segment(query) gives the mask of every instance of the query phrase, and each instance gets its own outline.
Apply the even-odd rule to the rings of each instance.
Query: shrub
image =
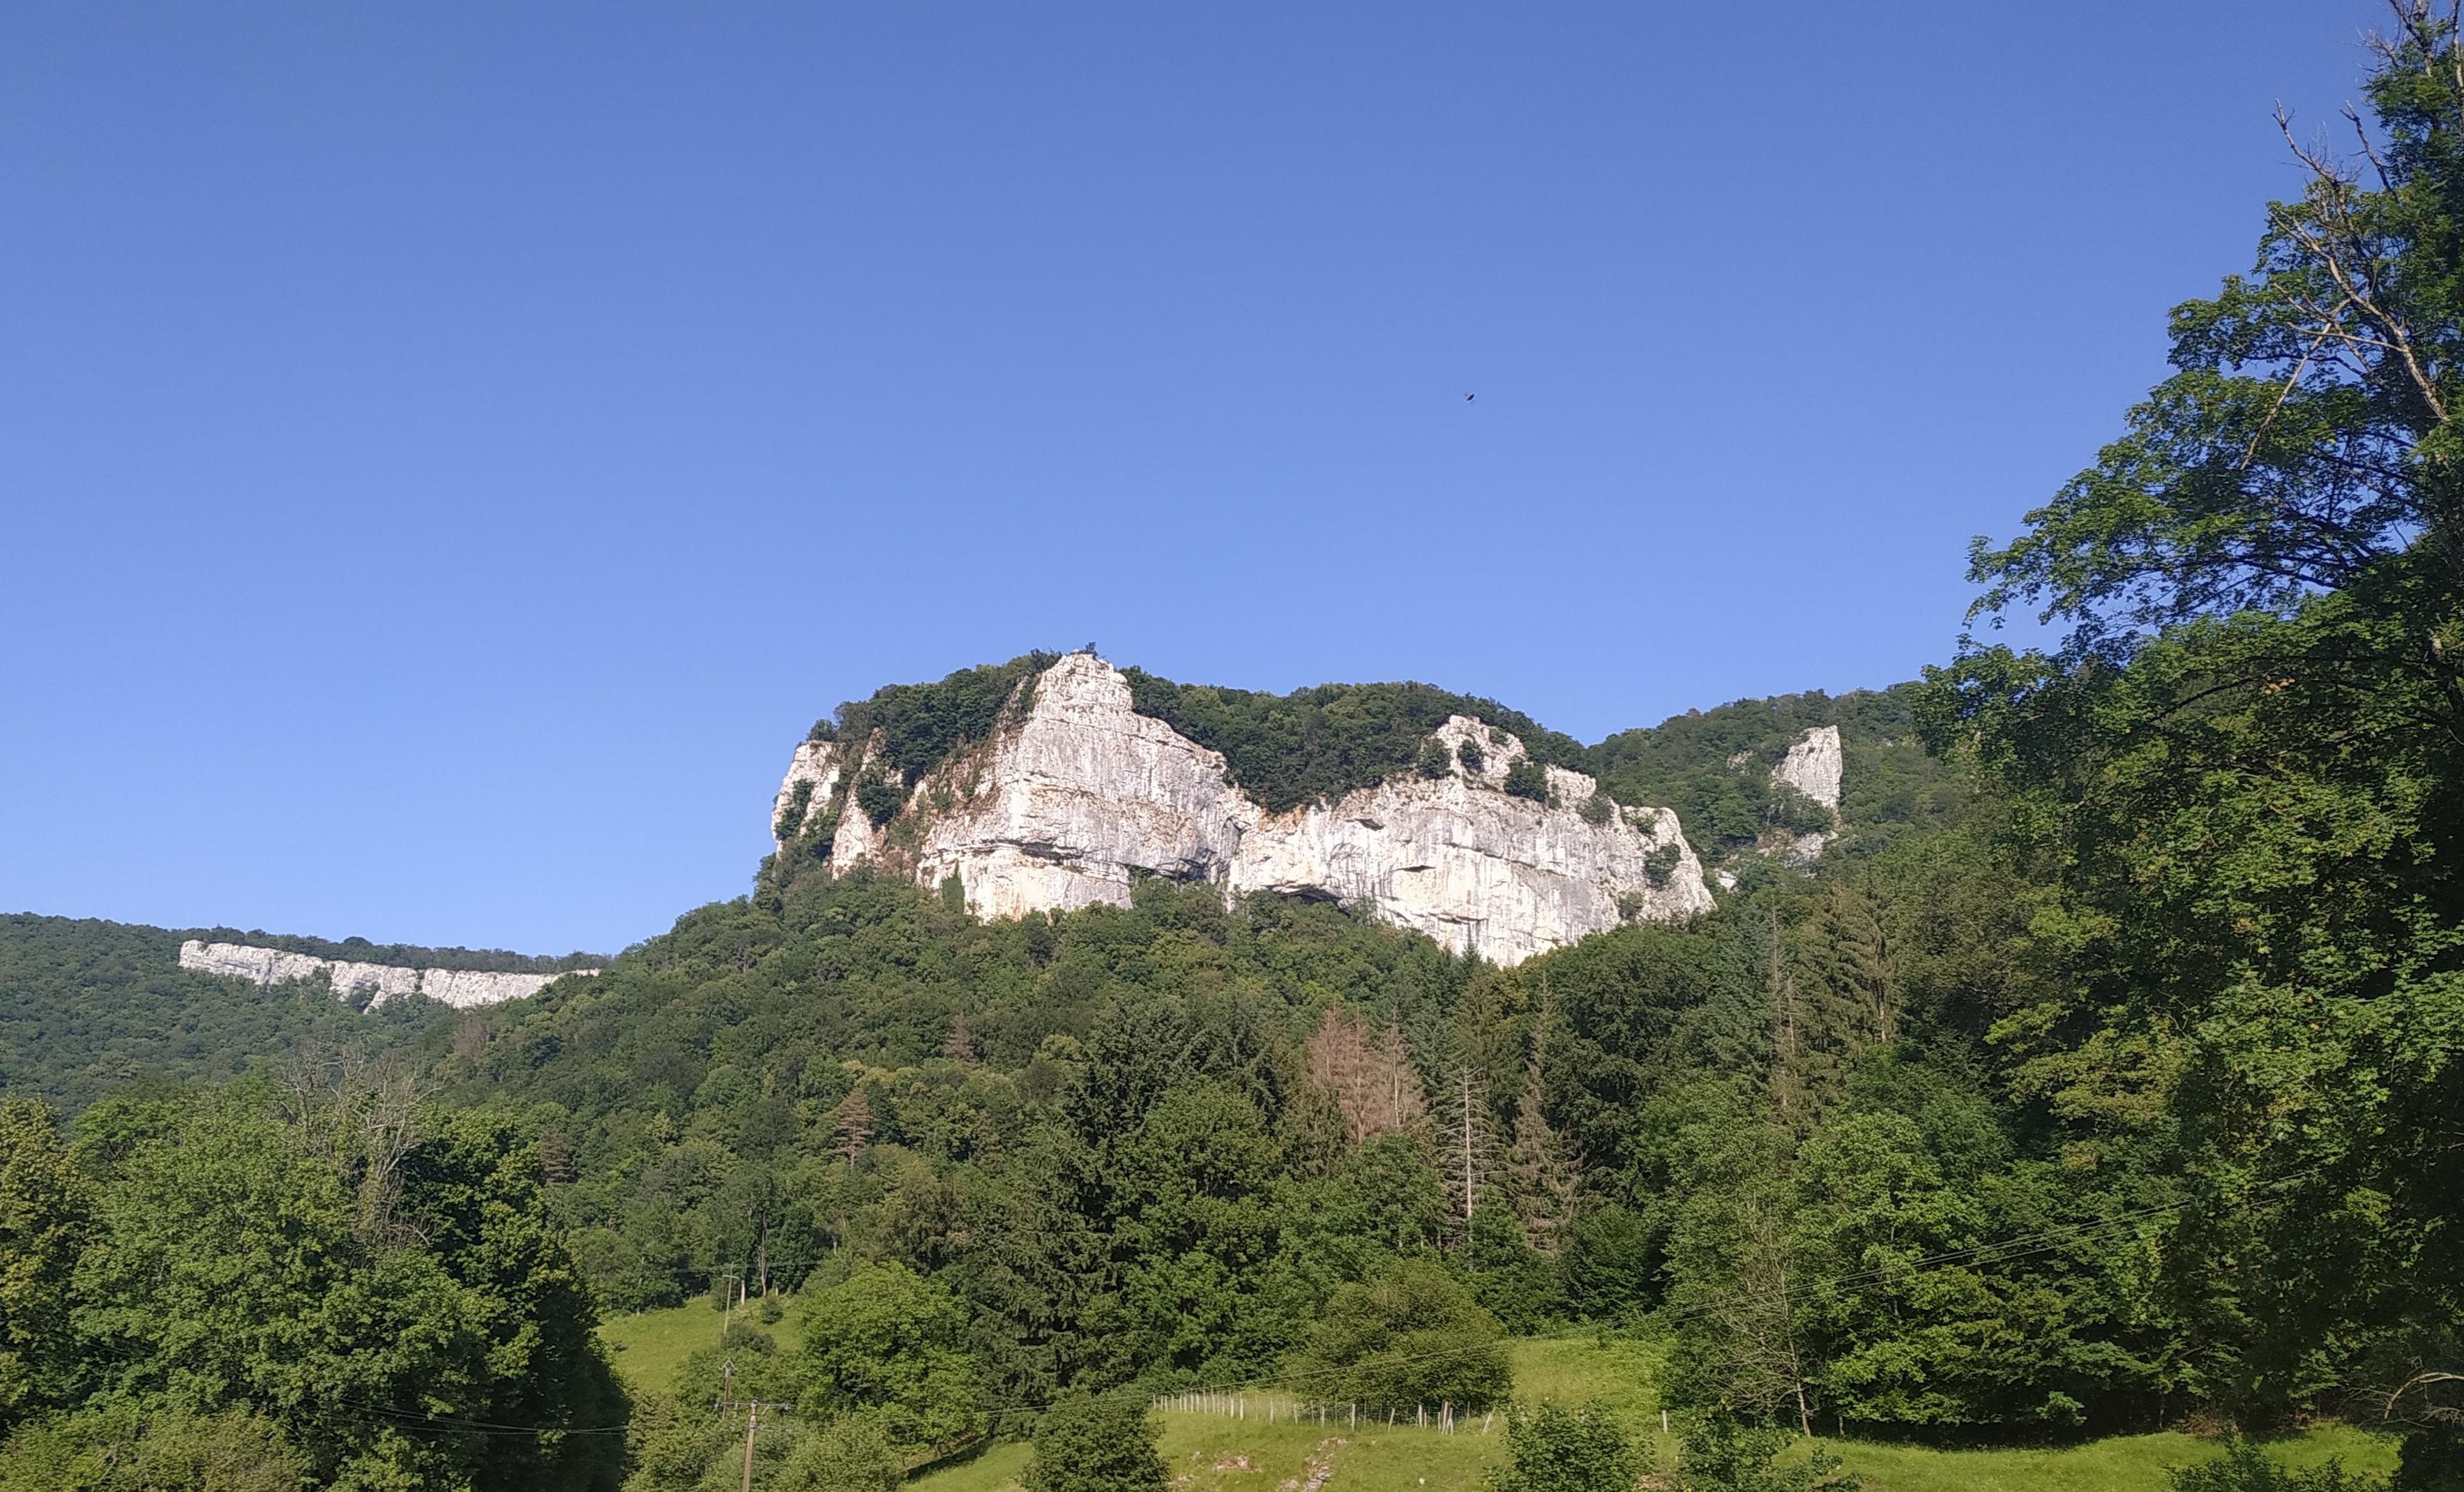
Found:
[[[781,809],[774,824],[774,837],[782,843],[793,838],[804,823],[813,796],[813,781],[808,779],[800,779],[790,789],[787,801]]]
[[[1081,1393],[1058,1399],[1045,1415],[1033,1436],[1034,1455],[1021,1480],[1027,1492],[1163,1492],[1169,1475],[1155,1448],[1160,1431],[1142,1398],[1122,1392],[1103,1397]]]
[[[1297,1358],[1299,1392],[1315,1399],[1410,1412],[1415,1406],[1449,1403],[1459,1410],[1482,1410],[1502,1401],[1511,1390],[1511,1369],[1502,1348],[1503,1327],[1444,1267],[1424,1260],[1394,1262],[1378,1279],[1339,1286],[1323,1310]]]
[[[896,817],[905,804],[907,794],[899,783],[869,768],[867,773],[855,785],[854,794],[859,807],[875,827],[881,827]]]
[[[1723,1413],[1705,1417],[1686,1431],[1681,1442],[1678,1484],[1683,1492],[1811,1492],[1817,1488],[1852,1492],[1861,1485],[1856,1474],[1842,1471],[1840,1457],[1817,1450],[1802,1460],[1780,1461],[1780,1457],[1795,1437],[1789,1432],[1775,1427],[1748,1425]]]
[[[1596,1401],[1576,1412],[1550,1401],[1528,1411],[1518,1409],[1509,1415],[1507,1431],[1509,1464],[1490,1469],[1484,1481],[1488,1492],[1631,1492],[1643,1466],[1639,1451],[1603,1404]]]
[[[1423,746],[1417,764],[1419,773],[1423,778],[1435,779],[1445,779],[1453,774],[1453,761],[1441,741],[1432,738]]]
[[[1546,770],[1539,762],[1526,758],[1515,761],[1507,770],[1502,784],[1506,793],[1546,805],[1552,800]]]
[[[761,1483],[781,1492],[895,1492],[902,1480],[902,1469],[896,1453],[879,1425],[867,1416],[848,1416],[833,1422],[798,1442],[787,1455],[776,1477]]]
[[[2223,1458],[2202,1463],[2167,1468],[2170,1492],[2384,1492],[2387,1481],[2345,1471],[2338,1460],[2331,1459],[2322,1465],[2305,1470],[2288,1467],[2266,1457],[2251,1441],[2237,1437],[2229,1442]]]
[[[1482,772],[1485,767],[1485,755],[1481,747],[1467,736],[1458,743],[1457,757],[1465,769],[1474,773]]]
[[[1604,793],[1595,792],[1579,805],[1578,813],[1585,822],[1596,825],[1606,824],[1614,815],[1614,805]]]

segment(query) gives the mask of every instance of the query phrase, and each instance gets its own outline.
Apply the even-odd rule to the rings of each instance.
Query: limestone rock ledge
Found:
[[[1452,753],[1466,736],[1480,743],[1482,763],[1435,779],[1410,773],[1333,801],[1271,815],[1230,782],[1222,757],[1133,710],[1127,679],[1093,654],[1069,654],[1039,675],[1023,716],[915,783],[902,816],[879,829],[850,801],[833,824],[816,821],[832,787],[862,779],[871,741],[808,742],[799,745],[774,809],[781,853],[827,831],[832,864],[904,869],[928,886],[957,876],[970,908],[988,917],[1128,901],[1133,876],[1151,874],[1218,886],[1229,899],[1259,889],[1335,899],[1506,965],[1629,920],[1673,922],[1711,910],[1700,865],[1672,810],[1591,802],[1597,789],[1589,776],[1549,767],[1550,804],[1504,793],[1505,774],[1526,752],[1515,735],[1459,715],[1433,734]],[[810,812],[791,825],[799,781]]]
[[[335,996],[355,999],[364,993],[371,1006],[413,995],[422,995],[459,1009],[530,997],[564,975],[414,968],[344,960],[332,960],[278,949],[190,939],[184,942],[178,954],[181,967],[197,972],[246,978],[266,986],[327,973]],[[596,969],[567,971],[572,975],[596,975]]]

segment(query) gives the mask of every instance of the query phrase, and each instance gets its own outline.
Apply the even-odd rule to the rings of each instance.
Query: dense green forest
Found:
[[[177,960],[184,939],[246,941],[328,954],[311,939],[283,939],[222,929],[178,931],[88,919],[0,913],[0,1090],[36,1093],[72,1111],[124,1086],[228,1079],[245,1074],[265,1059],[309,1042],[348,1043],[371,1053],[418,1048],[423,1042],[440,1049],[451,1012],[425,998],[398,1000],[364,1015],[336,1001],[319,982],[261,989],[244,981],[183,970]]]
[[[2391,39],[2369,91],[2377,134],[2360,175],[2322,159],[2299,200],[2271,206],[2255,269],[2173,314],[2172,373],[2014,540],[1973,550],[1971,633],[1920,685],[1740,703],[1585,747],[1531,727],[1527,740],[1629,797],[1673,801],[1701,844],[1739,854],[1797,811],[1766,792],[1769,763],[1809,724],[1838,724],[1849,748],[1844,833],[1810,869],[1771,857],[1688,926],[1620,928],[1502,971],[1322,904],[1147,882],[1129,905],[983,923],[940,893],[791,856],[744,898],[696,910],[586,984],[329,1049],[337,1013],[231,1000],[229,1023],[148,1046],[123,1014],[84,1028],[11,1017],[9,1082],[66,1102],[0,1107],[0,1487],[214,1485],[712,1487],[733,1475],[728,1429],[695,1401],[619,1394],[589,1331],[597,1313],[709,1299],[734,1323],[688,1366],[694,1391],[793,1407],[763,1485],[887,1489],[904,1467],[997,1437],[1033,1437],[1029,1492],[1161,1492],[1145,1400],[1235,1383],[1374,1409],[1513,1405],[1508,1332],[1632,1332],[1666,1344],[1689,1488],[1805,1487],[1837,1468],[1780,1455],[1792,1435],[2006,1445],[2189,1422],[2259,1430],[2334,1415],[2402,1432],[2401,1489],[2464,1489],[2464,51],[2418,16]],[[1411,767],[1419,733],[1467,701],[1413,684],[1249,694],[1136,677],[1140,705],[1224,751],[1251,790],[1293,802]],[[140,968],[149,932],[18,920],[0,982],[13,1010],[95,1005],[199,1020],[199,991]],[[1033,656],[848,706],[835,728],[885,732],[905,784],[1014,709]],[[1516,1410],[1508,1487],[1630,1487],[1631,1450],[1579,1413]],[[2181,1481],[2198,1492],[2362,1485],[2284,1472],[2247,1448]],[[1994,625],[2033,611],[2057,642],[2009,647]],[[192,1083],[94,1095],[150,1067]]]

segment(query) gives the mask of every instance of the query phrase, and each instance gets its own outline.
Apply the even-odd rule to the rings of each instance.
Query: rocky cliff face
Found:
[[[1835,823],[1841,803],[1844,774],[1844,754],[1840,732],[1835,724],[1808,729],[1793,743],[1783,760],[1771,771],[1771,781],[1791,786],[1815,803],[1831,811]],[[1800,865],[1811,865],[1838,831],[1828,830],[1798,834],[1785,851],[1790,862]]]
[[[1793,742],[1783,760],[1771,772],[1771,780],[1788,784],[1820,805],[1835,812],[1840,807],[1844,771],[1844,755],[1840,732],[1835,724],[1808,729]]]
[[[423,995],[460,1009],[529,997],[563,975],[411,968],[344,960],[329,960],[288,951],[242,944],[211,943],[191,939],[182,943],[179,965],[197,972],[246,978],[264,986],[328,974],[335,996],[356,1000],[363,996],[372,1006],[412,995]],[[573,975],[595,975],[599,970],[570,970]]]
[[[865,776],[873,741],[805,742],[797,749],[773,808],[781,854],[828,835],[833,865],[876,864],[935,886],[956,875],[972,909],[988,917],[1127,900],[1133,876],[1152,874],[1219,886],[1229,898],[1259,889],[1340,900],[1506,965],[1628,920],[1675,921],[1710,910],[1711,898],[1672,810],[1623,807],[1596,795],[1592,778],[1551,767],[1549,804],[1504,792],[1506,774],[1525,754],[1519,738],[1460,715],[1434,733],[1451,757],[1465,737],[1479,744],[1479,769],[1454,764],[1442,778],[1406,775],[1327,802],[1271,814],[1232,785],[1221,757],[1133,709],[1128,681],[1093,654],[1068,654],[1039,675],[1023,715],[917,781],[901,814],[879,829],[843,789]]]

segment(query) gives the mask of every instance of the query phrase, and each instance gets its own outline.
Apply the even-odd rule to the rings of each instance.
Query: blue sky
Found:
[[[1960,623],[1969,536],[2003,534],[2090,456],[2161,368],[2165,309],[2249,264],[2264,200],[2299,189],[2269,116],[2279,99],[2311,129],[2357,92],[2371,5],[2286,0],[1978,5],[829,4],[106,7],[28,0],[0,24],[0,909],[545,951],[618,948],[748,884],[790,745],[840,699],[1034,647],[1084,645],[1175,677],[1260,688],[1406,676],[1496,696],[1584,739],[1743,695],[1889,684],[1947,654]]]

